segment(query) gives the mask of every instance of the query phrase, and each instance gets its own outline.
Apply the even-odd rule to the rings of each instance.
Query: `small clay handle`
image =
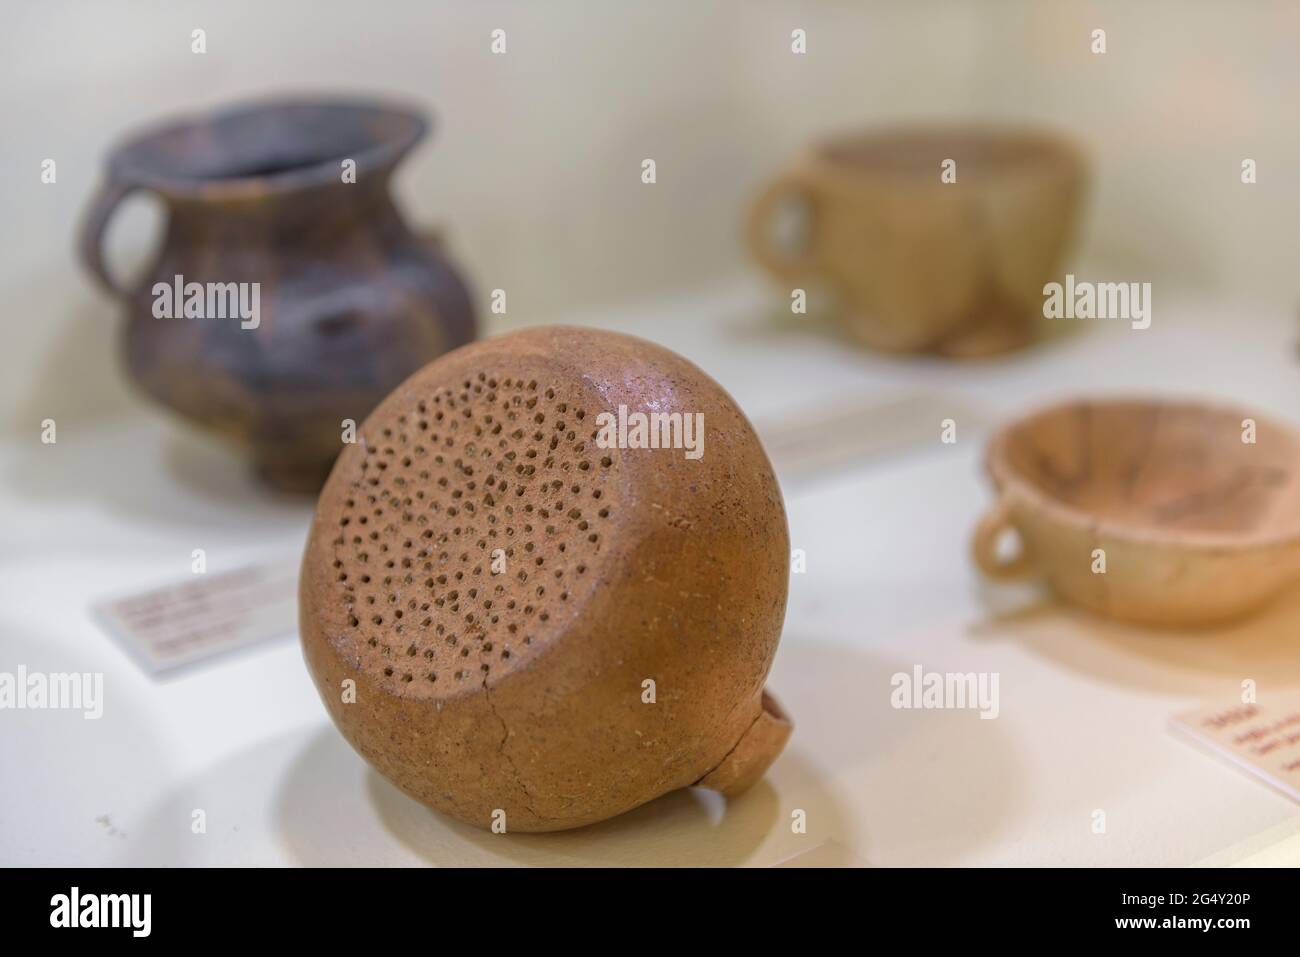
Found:
[[[103,258],[103,239],[108,223],[122,200],[137,187],[111,178],[99,187],[80,230],[79,250],[82,261],[103,288],[117,298],[126,298],[130,293],[118,284],[109,273]]]
[[[728,797],[739,795],[756,783],[782,751],[793,730],[793,725],[774,697],[765,688],[762,694],[762,709],[759,716],[719,765],[697,782],[697,786],[716,791]]]
[[[1020,544],[1019,551],[1012,559],[1004,560],[997,555],[997,543],[1003,532],[1014,528],[1011,518],[1011,506],[1005,495],[997,503],[992,510],[981,519],[975,530],[972,542],[972,551],[974,560],[984,574],[993,579],[1009,581],[1026,578],[1034,572],[1034,564],[1022,536],[1018,536]]]
[[[789,281],[797,281],[813,272],[817,263],[816,248],[816,207],[813,191],[805,174],[796,167],[767,186],[752,206],[746,229],[747,242],[752,254],[765,269],[778,279]],[[785,204],[801,198],[808,210],[810,219],[806,242],[802,250],[779,250],[772,242],[771,223],[776,211]]]

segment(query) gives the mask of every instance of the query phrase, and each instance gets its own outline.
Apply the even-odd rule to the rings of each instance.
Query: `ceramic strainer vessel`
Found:
[[[397,787],[436,810],[484,828],[503,818],[510,832],[573,828],[614,816],[672,790],[697,784],[735,795],[755,782],[783,747],[792,727],[764,686],[783,624],[790,548],[782,497],[765,453],[741,410],[713,380],[681,357],[648,342],[608,332],[549,326],[462,347],[425,367],[382,402],[340,456],[321,494],[302,567],[301,636],[307,664],[333,720],[352,745]],[[698,459],[679,448],[601,447],[600,415],[634,411],[703,415],[705,441]]]

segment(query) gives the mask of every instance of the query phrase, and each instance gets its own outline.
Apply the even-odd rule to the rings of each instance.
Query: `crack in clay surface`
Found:
[[[698,785],[700,781],[703,781],[725,764],[753,728],[764,715],[764,709],[760,706],[758,713],[751,723],[747,726],[734,743],[719,761],[696,781],[692,786]]]
[[[482,683],[483,690],[490,712],[502,726],[503,736],[498,746],[498,752],[508,763],[518,786],[528,800],[523,803],[524,808],[538,820],[542,818],[530,805],[531,798],[520,771],[513,759],[505,748],[510,736],[510,732],[507,724],[497,711],[492,696],[491,690],[485,676]]]

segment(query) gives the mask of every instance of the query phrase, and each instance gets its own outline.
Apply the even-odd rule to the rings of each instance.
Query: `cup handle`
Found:
[[[103,288],[116,298],[125,299],[130,293],[116,282],[109,272],[103,258],[103,240],[108,224],[121,201],[137,187],[111,178],[100,186],[82,225],[79,238],[79,251],[82,262]]]
[[[765,688],[762,693],[761,710],[758,717],[718,766],[698,781],[696,786],[716,791],[729,798],[739,795],[756,783],[784,748],[793,730],[793,724],[774,697]]]
[[[781,280],[796,281],[810,274],[815,264],[816,230],[817,226],[814,196],[805,176],[796,170],[781,175],[778,179],[766,186],[751,208],[746,228],[747,244],[753,256],[769,273]],[[795,197],[802,197],[809,212],[809,225],[804,249],[791,252],[778,250],[773,244],[770,227],[773,216],[780,206]]]
[[[1017,535],[1020,541],[1018,554],[1005,561],[997,555],[997,542],[1004,532],[1015,527],[1011,520],[1010,501],[1003,495],[992,509],[980,521],[975,530],[972,542],[972,551],[975,562],[984,574],[992,579],[1009,581],[1027,578],[1034,572],[1034,563],[1022,536]]]

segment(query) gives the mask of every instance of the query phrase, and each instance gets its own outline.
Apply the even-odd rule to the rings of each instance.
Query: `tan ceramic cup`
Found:
[[[1240,617],[1300,583],[1300,435],[1282,424],[1236,409],[1190,402],[1123,399],[1066,402],[1036,412],[1001,429],[989,442],[986,466],[1000,497],[975,530],[972,555],[986,576],[1003,580],[1040,576],[1064,599],[1108,616],[1158,625],[1198,625]],[[1020,539],[1020,552],[1009,559],[998,555],[997,541],[1010,529]],[[1104,553],[1104,572],[1098,571],[1098,550]]]
[[[1043,286],[1056,277],[1075,227],[1085,177],[1082,157],[1071,145],[1043,133],[1016,130],[941,128],[888,130],[835,138],[812,147],[763,191],[752,208],[747,234],[752,255],[777,279],[794,287],[816,280],[828,285],[838,302],[837,316],[848,333],[868,347],[889,352],[933,352],[955,356],[975,356],[1013,349],[1032,341],[1042,328]],[[805,227],[798,242],[779,242],[773,220],[794,202],[803,210]],[[955,161],[955,182],[945,183],[942,178],[947,160]]]

